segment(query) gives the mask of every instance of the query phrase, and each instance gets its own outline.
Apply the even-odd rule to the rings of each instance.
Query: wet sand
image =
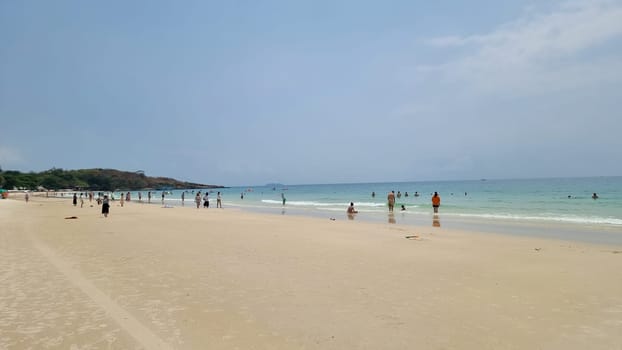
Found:
[[[0,349],[452,349],[622,349],[622,246],[617,246],[451,230],[435,227],[411,227],[338,218],[334,220],[249,213],[231,209],[165,208],[131,202],[122,207],[114,201],[109,218],[101,217],[98,206],[73,207],[68,199],[31,197],[31,201],[0,199]]]

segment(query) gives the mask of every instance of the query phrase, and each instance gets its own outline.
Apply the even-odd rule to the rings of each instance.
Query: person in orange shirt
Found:
[[[438,209],[440,205],[440,201],[441,201],[440,197],[437,192],[434,192],[434,194],[432,198],[432,204],[434,211],[435,215],[436,214],[438,213]]]

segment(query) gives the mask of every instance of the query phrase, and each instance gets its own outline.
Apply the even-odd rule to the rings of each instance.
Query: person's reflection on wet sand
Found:
[[[440,222],[440,218],[439,215],[434,215],[433,217],[433,221],[432,223],[433,227],[439,227],[441,226]]]
[[[396,223],[395,216],[393,212],[390,212],[388,215],[388,223],[393,224],[395,224]]]

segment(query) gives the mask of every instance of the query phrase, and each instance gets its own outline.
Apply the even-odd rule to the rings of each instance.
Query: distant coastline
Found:
[[[144,171],[124,171],[113,169],[106,169],[98,168],[90,169],[68,170],[55,168],[37,173],[32,172],[26,173],[12,170],[6,171],[0,171],[0,188],[11,190],[31,190],[35,191],[78,190],[116,191],[121,190],[132,191],[141,190],[167,190],[193,188],[203,189],[226,188],[225,186],[188,182],[166,177],[153,177],[145,175]]]

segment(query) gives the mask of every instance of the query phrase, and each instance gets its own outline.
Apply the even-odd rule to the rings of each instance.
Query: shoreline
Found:
[[[360,221],[370,223],[388,223],[392,225],[402,225],[407,227],[422,228],[430,227],[434,229],[438,229],[435,225],[450,229],[476,233],[499,234],[520,237],[528,237],[574,241],[595,244],[622,245],[622,228],[615,225],[605,225],[563,222],[552,220],[526,220],[494,218],[471,217],[453,214],[446,214],[441,211],[438,215],[434,215],[430,209],[430,213],[426,214],[411,212],[405,213],[398,210],[391,215],[388,211],[384,214],[372,213],[361,211],[354,216],[348,216],[345,209],[341,212],[313,210],[289,206],[283,207],[267,207],[245,206],[225,202],[224,207],[229,210],[237,210],[241,212],[279,216],[290,216],[308,218],[346,220]],[[193,198],[186,199],[186,203],[183,207],[180,200],[167,198],[164,204],[175,208],[196,209]],[[46,197],[44,192],[32,192],[32,196],[46,200],[71,201],[73,192],[67,192],[65,196]],[[141,202],[136,198],[131,201],[132,205],[136,204],[162,206],[160,197],[153,197],[150,204],[144,198]],[[215,206],[215,198],[211,198],[209,210],[218,210]],[[24,201],[23,198],[10,197],[10,200]],[[112,206],[118,205],[119,199],[110,202]],[[89,201],[85,198],[85,205]]]

